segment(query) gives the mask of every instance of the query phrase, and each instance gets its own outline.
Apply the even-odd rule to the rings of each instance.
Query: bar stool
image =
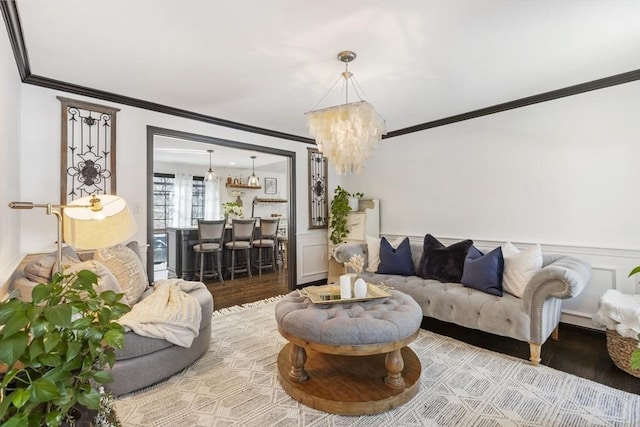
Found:
[[[261,218],[259,228],[258,239],[253,240],[253,247],[258,249],[258,253],[259,257],[258,261],[259,275],[262,275],[263,261],[263,251],[266,249],[271,249],[271,265],[275,273],[277,264],[276,261],[277,237],[279,222],[279,218],[271,219]]]
[[[280,260],[284,269],[287,269],[288,253],[288,237],[286,236],[281,235],[277,237],[278,245],[278,249]]]
[[[252,248],[253,236],[255,227],[256,219],[252,218],[253,219],[232,219],[232,240],[224,244],[225,248],[231,251],[231,280],[233,280],[236,272],[235,257],[236,251],[244,251],[246,255],[246,270],[248,273],[249,277],[252,277],[250,259],[250,253]],[[245,271],[243,269],[238,271]]]
[[[200,281],[204,281],[204,271],[205,255],[212,254],[212,268],[217,267],[217,275],[220,281],[224,282],[221,269],[221,257],[223,244],[225,225],[225,220],[202,220],[198,219],[198,235],[199,243],[192,247],[196,255],[195,260],[197,266],[198,256],[200,259]]]

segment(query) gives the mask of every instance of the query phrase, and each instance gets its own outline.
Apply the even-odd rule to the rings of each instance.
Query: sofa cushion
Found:
[[[377,237],[366,236],[367,246],[367,266],[366,271],[372,272],[376,272],[380,263],[380,249],[381,239]],[[406,237],[397,237],[394,241],[390,242],[391,246],[396,250],[405,238]]]
[[[501,246],[504,259],[503,288],[506,291],[519,298],[522,298],[524,291],[532,276],[542,268],[542,257],[541,248],[539,244],[528,248],[521,252],[512,243],[508,242]]]
[[[105,265],[98,261],[94,260],[89,260],[87,261],[79,262],[72,264],[65,268],[64,273],[67,274],[73,274],[83,270],[87,270],[95,273],[98,277],[98,281],[96,290],[98,293],[109,290],[113,291],[117,293],[122,293],[123,291],[114,275]]]
[[[52,253],[40,256],[27,263],[24,268],[24,272],[28,279],[37,283],[46,283],[50,281],[54,271],[58,272],[57,259],[57,251],[52,252]],[[62,257],[61,257],[63,265],[69,265],[81,261],[78,256],[72,248],[68,246],[64,246],[62,249]]]
[[[367,266],[366,270],[370,272],[376,272],[380,262],[380,243],[381,239],[378,237],[368,236],[367,234],[366,238],[367,246]]]
[[[484,255],[475,258],[467,257],[465,261],[463,274],[461,282],[465,287],[473,288],[487,293],[492,295],[503,296],[503,291],[502,282],[504,266],[504,261],[501,249],[502,248],[498,247]],[[478,255],[471,250],[476,248],[472,247],[469,252],[473,256]]]
[[[446,247],[434,237],[428,233],[424,240],[422,257],[421,257],[417,273],[418,276],[425,279],[434,279],[443,282],[459,283],[462,277],[465,260],[470,248],[473,244],[473,240],[466,240],[458,242]]]
[[[121,287],[125,295],[122,301],[130,306],[138,300],[148,286],[148,280],[141,261],[134,251],[128,247],[122,245],[118,245],[110,248],[105,248],[96,250],[94,259],[102,263],[113,273]]]
[[[380,245],[380,263],[378,267],[377,273],[382,274],[394,274],[404,276],[410,276],[415,274],[415,270],[413,260],[411,253],[410,243],[408,237],[404,238],[397,248],[394,248],[385,237],[382,237]]]

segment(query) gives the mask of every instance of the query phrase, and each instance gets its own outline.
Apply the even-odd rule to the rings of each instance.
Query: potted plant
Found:
[[[331,210],[330,229],[331,227],[330,239],[334,244],[338,244],[344,241],[344,239],[348,233],[347,220],[347,213],[352,210],[349,202],[351,197],[357,197],[356,202],[359,198],[363,197],[363,193],[350,193],[340,186],[337,186],[334,192],[334,196],[331,202]]]
[[[123,295],[108,290],[98,294],[94,287],[98,282],[97,276],[89,271],[83,270],[76,273],[67,275],[56,273],[50,282],[37,285],[32,291],[32,303],[13,298],[0,302],[0,373],[0,407],[0,422],[4,426],[58,426],[65,422],[71,423],[79,409],[100,410],[101,400],[105,403],[105,395],[98,391],[98,384],[111,382],[111,374],[103,369],[108,365],[113,366],[115,359],[115,350],[124,347],[124,328],[114,321],[130,310],[128,306],[120,302]]]

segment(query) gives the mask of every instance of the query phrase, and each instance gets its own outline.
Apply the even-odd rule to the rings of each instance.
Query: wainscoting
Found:
[[[328,247],[326,230],[320,230],[316,231],[311,231],[297,234],[297,284],[302,284],[317,281],[327,278],[328,272]]]

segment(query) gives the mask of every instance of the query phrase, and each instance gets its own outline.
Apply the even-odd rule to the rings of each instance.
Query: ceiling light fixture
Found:
[[[356,59],[356,54],[351,51],[342,51],[336,57],[345,64],[345,70],[341,75],[344,80],[346,99],[345,104],[318,110],[314,110],[306,113],[310,135],[315,138],[318,149],[334,166],[337,174],[360,173],[365,161],[371,157],[378,142],[386,132],[386,125],[384,119],[377,113],[372,105],[362,99],[358,91],[359,85],[352,73],[348,71],[348,63]],[[349,82],[360,100],[356,102],[349,103]],[[340,76],[334,85],[321,100],[318,105],[335,86],[340,80]]]
[[[248,179],[247,185],[256,187],[259,186],[259,180],[257,176],[255,174],[255,161],[256,157],[254,154],[251,158],[253,162],[252,170],[252,174],[251,175]]]
[[[215,150],[209,149],[207,151],[209,154],[209,168],[207,173],[205,177],[205,181],[209,181],[207,182],[214,181],[216,178],[216,174],[213,172],[211,162],[211,156],[214,151]]]

